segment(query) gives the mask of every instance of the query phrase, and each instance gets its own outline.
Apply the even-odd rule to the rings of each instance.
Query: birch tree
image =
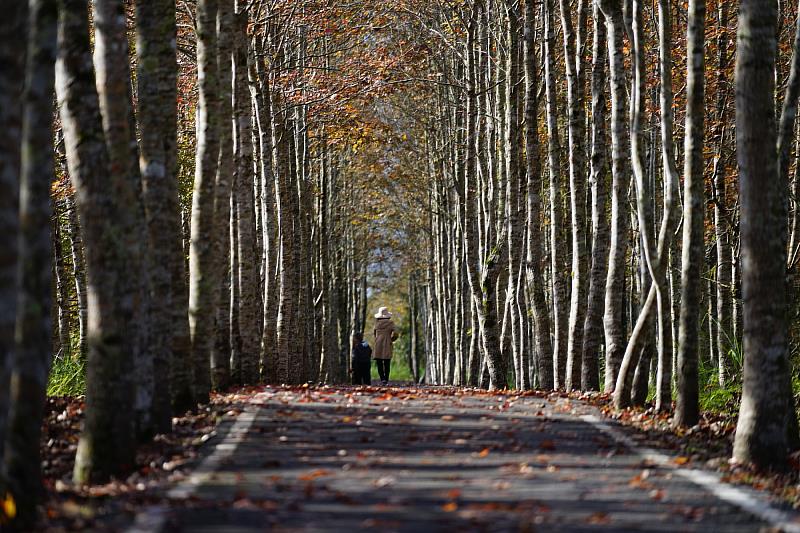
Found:
[[[122,236],[128,229],[125,223],[126,210],[132,204],[136,193],[130,187],[131,183],[121,171],[112,172],[105,140],[89,39],[88,0],[59,0],[58,58],[56,72],[56,85],[60,116],[63,124],[68,169],[75,191],[86,255],[88,298],[88,341],[86,415],[77,452],[73,477],[77,483],[99,482],[127,474],[134,464],[135,444],[133,418],[129,415],[134,396],[133,368],[136,351],[126,337],[128,325],[135,319],[132,285],[118,282],[130,275],[130,250]]]
[[[213,235],[215,228],[215,204],[216,180],[219,152],[219,116],[216,20],[218,8],[216,0],[198,0],[195,18],[197,38],[198,87],[199,95],[197,110],[197,144],[191,225],[190,262],[189,320],[194,372],[195,400],[202,403],[208,401],[211,383],[210,374],[210,364],[214,341],[214,293],[217,283]]]
[[[0,20],[0,123],[5,124],[0,130],[0,234],[8,236],[7,243],[0,253],[0,459],[4,454],[6,435],[6,424],[9,406],[9,391],[11,366],[14,355],[14,334],[17,312],[17,278],[19,215],[19,187],[21,156],[22,118],[21,105],[25,76],[25,64],[27,48],[27,35],[28,7],[27,2],[13,2],[10,9]],[[4,492],[4,466],[0,460],[0,492]]]
[[[706,0],[691,0],[689,7],[689,20],[687,29],[688,57],[687,74],[687,101],[684,176],[684,216],[682,254],[681,297],[678,351],[678,388],[677,403],[674,421],[675,425],[693,426],[699,421],[698,340],[701,277],[700,270],[704,257],[704,172],[703,149],[704,125],[704,83],[705,65],[704,60]]]
[[[55,0],[32,0],[29,4],[25,80],[22,107],[21,151],[19,182],[18,284],[13,365],[10,390],[11,404],[8,416],[8,435],[4,457],[5,469],[17,507],[14,527],[21,529],[34,529],[37,515],[37,502],[44,490],[41,477],[40,440],[44,411],[46,387],[51,357],[51,225],[50,187],[55,178],[52,128],[54,73],[56,50],[57,6]]]
[[[743,263],[742,281],[744,326],[744,371],[742,397],[734,444],[734,459],[764,467],[784,465],[788,452],[790,417],[795,417],[785,383],[790,379],[788,352],[788,327],[786,311],[786,219],[783,208],[783,191],[780,178],[774,102],[777,4],[756,0],[741,0],[740,5],[737,38],[736,83],[736,122],[737,156],[740,174],[741,232]]]

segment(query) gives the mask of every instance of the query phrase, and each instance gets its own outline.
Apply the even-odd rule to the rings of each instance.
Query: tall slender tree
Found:
[[[737,157],[740,172],[741,232],[743,262],[742,283],[744,323],[744,369],[742,397],[734,444],[734,459],[764,467],[784,466],[788,451],[787,431],[789,416],[795,416],[783,384],[790,379],[788,352],[788,328],[786,308],[786,219],[784,215],[782,198],[785,193],[780,187],[774,98],[778,9],[776,3],[764,0],[741,0],[737,36],[736,85],[736,123]]]
[[[22,126],[22,97],[24,84],[27,37],[28,2],[11,2],[0,21],[0,123],[5,124],[0,130],[0,234],[7,236],[7,242],[0,253],[0,459],[4,456],[6,425],[9,403],[9,382],[13,355],[17,300],[17,279],[19,212],[19,190]],[[4,493],[4,465],[0,460],[0,493]]]
[[[172,403],[180,411],[190,407],[191,370],[188,337],[188,321],[185,282],[175,276],[175,270],[183,270],[180,215],[176,169],[177,149],[177,97],[176,20],[175,3],[170,0],[156,0],[136,3],[137,71],[138,119],[140,143],[140,167],[146,209],[150,254],[148,265],[152,298],[159,303],[151,308],[152,325],[148,345],[153,354],[154,376],[162,376],[155,380],[153,407],[153,427],[159,432],[168,432],[171,428]]]
[[[79,483],[100,482],[129,473],[133,466],[135,450],[134,427],[130,411],[134,396],[133,370],[135,349],[125,336],[129,325],[135,319],[134,298],[131,285],[119,282],[130,275],[129,249],[125,240],[118,237],[126,231],[125,212],[135,196],[125,175],[121,171],[112,172],[104,135],[89,39],[88,0],[59,0],[58,59],[56,73],[56,89],[65,141],[68,169],[75,191],[86,255],[88,295],[88,341],[86,415],[75,462],[74,479]]]
[[[600,6],[606,21],[608,47],[611,105],[612,176],[611,197],[611,212],[608,274],[606,279],[604,323],[605,339],[605,391],[610,392],[614,390],[625,349],[624,304],[625,290],[625,270],[628,242],[629,219],[627,197],[630,184],[630,141],[626,118],[628,107],[623,39],[625,33],[621,0],[600,0]]]
[[[703,149],[704,125],[704,80],[705,68],[704,57],[706,0],[691,0],[689,7],[689,20],[687,30],[688,57],[687,76],[687,99],[684,176],[684,213],[679,334],[678,349],[678,391],[674,425],[693,426],[699,421],[698,342],[701,272],[704,256],[704,172]]]
[[[214,248],[216,179],[219,153],[219,96],[217,46],[217,17],[218,5],[216,0],[198,0],[195,18],[197,38],[198,89],[199,93],[196,115],[197,145],[191,221],[189,319],[194,369],[195,401],[203,403],[208,401],[211,385],[210,364],[214,341],[214,292],[218,289]]]
[[[51,211],[50,188],[55,176],[52,127],[54,75],[57,23],[57,5],[55,0],[31,0],[27,33],[26,69],[22,111],[19,220],[18,261],[18,285],[13,366],[10,391],[11,405],[8,417],[8,436],[4,459],[6,471],[17,508],[14,527],[21,530],[34,529],[37,515],[37,502],[44,491],[41,478],[40,439],[44,412],[46,388],[51,357],[51,311],[52,307],[51,268]]]

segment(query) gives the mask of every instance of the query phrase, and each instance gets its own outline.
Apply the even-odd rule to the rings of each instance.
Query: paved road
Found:
[[[589,406],[562,398],[473,395],[454,392],[430,396],[406,389],[387,389],[365,392],[354,389],[298,391],[271,389],[255,395],[230,432],[217,442],[210,460],[190,482],[172,493],[178,500],[189,497],[169,511],[168,531],[353,531],[364,530],[424,532],[446,531],[767,531],[767,525],[678,475],[670,468],[658,467],[621,446],[601,430],[580,418],[595,411]]]

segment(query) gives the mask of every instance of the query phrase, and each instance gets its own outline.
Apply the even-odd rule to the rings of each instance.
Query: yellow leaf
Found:
[[[9,492],[2,502],[2,511],[6,518],[11,519],[15,519],[17,512],[16,505],[13,497]]]
[[[688,463],[690,459],[688,457],[684,456],[680,456],[674,459],[674,463],[678,465],[684,465]]]

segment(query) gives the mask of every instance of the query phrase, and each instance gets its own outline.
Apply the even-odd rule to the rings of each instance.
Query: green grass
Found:
[[[85,393],[85,364],[83,361],[67,357],[58,356],[54,358],[50,372],[47,389],[47,396],[77,396]]]
[[[414,379],[410,369],[403,358],[396,356],[394,356],[392,360],[390,371],[390,382],[401,381],[407,382],[414,381]],[[371,368],[371,376],[374,383],[379,380],[379,376],[375,362],[373,361]]]

